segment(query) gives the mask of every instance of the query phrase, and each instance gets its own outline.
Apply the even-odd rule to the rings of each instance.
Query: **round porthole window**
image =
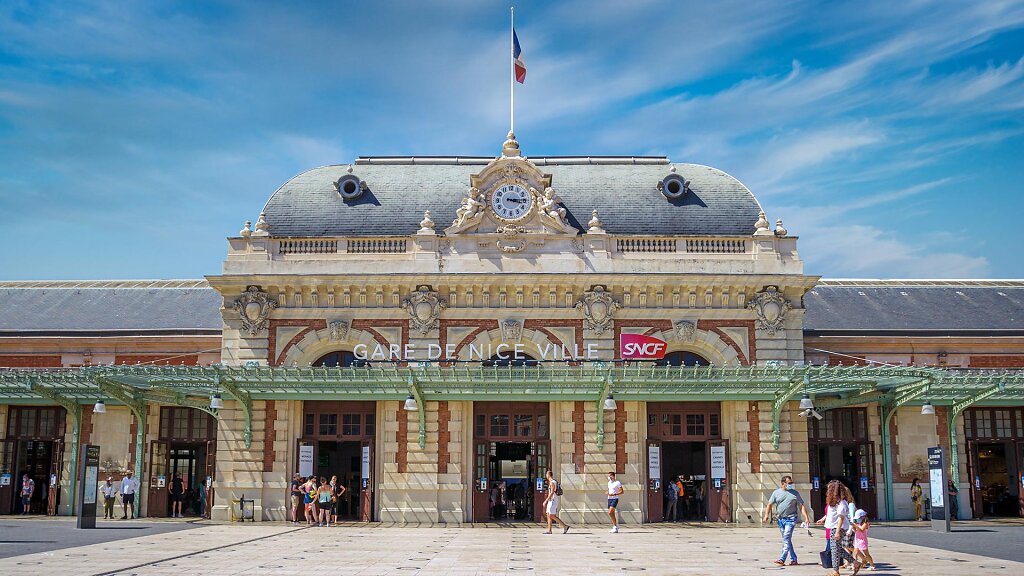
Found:
[[[688,191],[688,182],[681,176],[677,174],[669,174],[660,184],[661,191],[668,199],[677,199],[683,197]]]
[[[343,199],[348,200],[354,199],[360,196],[363,190],[363,183],[356,175],[348,174],[339,179],[335,184],[336,189]]]

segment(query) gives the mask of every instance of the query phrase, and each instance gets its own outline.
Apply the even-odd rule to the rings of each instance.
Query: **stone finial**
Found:
[[[424,217],[420,224],[420,228],[418,233],[423,234],[432,234],[435,226],[434,222],[431,218],[431,211],[427,209],[424,213]]]
[[[675,165],[671,165],[670,169],[670,173],[676,173],[677,170]]]
[[[787,235],[788,233],[787,229],[783,225],[782,219],[777,219],[775,228],[774,233],[776,236],[783,237]]]
[[[588,233],[604,233],[602,221],[599,219],[598,210],[594,209],[592,212],[592,217],[588,224]]]
[[[755,224],[756,229],[754,235],[757,236],[771,235],[770,226],[763,211],[760,211],[758,219]]]
[[[354,170],[353,166],[350,164],[349,164],[346,169],[346,171],[348,174],[352,174]]]
[[[256,223],[256,232],[252,235],[257,236],[270,236],[270,231],[269,233],[270,228],[269,224],[266,219],[265,213],[261,212]]]
[[[507,157],[520,157],[521,155],[519,144],[516,140],[513,131],[508,131],[507,138],[503,145],[502,152],[502,156]]]
[[[252,230],[251,226],[252,224],[250,220],[246,220],[243,229],[239,233],[240,237],[247,238],[252,235]]]

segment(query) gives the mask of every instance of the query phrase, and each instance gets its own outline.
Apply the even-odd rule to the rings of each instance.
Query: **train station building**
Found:
[[[528,157],[510,133],[497,157],[368,157],[303,172],[273,192],[255,220],[229,239],[222,272],[191,281],[0,282],[0,513],[21,513],[17,492],[25,473],[40,487],[28,511],[71,513],[79,445],[101,446],[101,475],[137,474],[142,484],[142,515],[168,516],[167,482],[177,472],[186,479],[188,512],[227,520],[237,498],[253,499],[256,520],[287,520],[291,475],[337,476],[348,489],[340,514],[352,520],[436,523],[539,521],[545,470],[551,469],[563,486],[562,515],[569,523],[604,522],[606,474],[615,471],[626,489],[619,511],[625,523],[666,522],[665,486],[678,479],[685,490],[676,512],[681,521],[759,523],[767,493],[788,473],[820,512],[826,482],[840,478],[872,518],[903,519],[915,516],[908,487],[915,476],[927,487],[927,447],[944,447],[959,494],[960,517],[1021,516],[1024,503],[1024,281],[824,280],[803,268],[795,232],[768,218],[750,189],[721,170],[657,157]]]

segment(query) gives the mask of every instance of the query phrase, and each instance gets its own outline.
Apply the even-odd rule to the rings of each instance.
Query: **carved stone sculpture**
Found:
[[[467,195],[463,199],[460,207],[456,212],[456,218],[453,223],[453,226],[460,226],[476,219],[482,214],[486,204],[484,196],[476,187],[470,187],[467,191]]]
[[[674,323],[674,336],[676,340],[683,342],[688,342],[693,340],[696,332],[696,326],[695,322],[688,320],[679,320]]]
[[[242,295],[235,300],[233,307],[240,317],[243,329],[251,336],[255,336],[266,328],[268,323],[270,312],[278,307],[278,303],[258,286],[250,285]]]
[[[596,286],[591,290],[586,292],[574,306],[583,313],[585,328],[594,332],[599,335],[612,327],[614,314],[621,306],[603,286]]]
[[[553,188],[547,187],[544,191],[542,198],[540,200],[540,208],[542,213],[555,220],[561,223],[565,222],[566,209],[559,206],[559,201],[556,196]]]
[[[408,313],[410,317],[410,327],[418,332],[422,337],[434,329],[438,328],[440,314],[448,305],[447,301],[435,291],[431,290],[429,286],[421,285],[407,298],[403,302],[402,306]]]
[[[515,253],[520,252],[527,247],[527,241],[520,236],[525,233],[525,228],[521,226],[511,225],[507,225],[497,229],[497,232],[504,237],[496,241],[497,248],[507,253]]]
[[[522,336],[523,323],[521,321],[513,319],[507,319],[501,322],[501,326],[502,340],[506,342],[518,342]]]
[[[348,321],[342,320],[333,320],[328,324],[329,332],[329,340],[334,342],[347,340],[351,325]]]
[[[756,294],[754,298],[747,304],[747,308],[754,310],[757,316],[756,327],[770,335],[775,335],[783,326],[786,313],[793,307],[779,291],[777,286],[767,286],[764,290]]]

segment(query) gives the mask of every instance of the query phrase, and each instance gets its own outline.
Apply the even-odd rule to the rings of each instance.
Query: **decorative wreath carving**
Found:
[[[242,295],[235,300],[233,307],[240,317],[243,330],[247,331],[250,336],[255,336],[266,328],[268,323],[270,312],[278,306],[278,302],[258,286],[250,285]]]
[[[747,304],[747,308],[754,310],[757,316],[756,327],[770,335],[775,335],[783,326],[786,314],[793,306],[784,298],[777,286],[767,286],[764,290],[756,294],[754,298]]]
[[[586,292],[575,305],[576,309],[583,311],[585,328],[594,332],[599,335],[611,328],[614,314],[621,306],[603,286],[594,286],[591,291]]]
[[[448,307],[447,300],[441,297],[427,285],[421,285],[407,298],[403,302],[402,306],[409,314],[411,328],[417,330],[421,335],[425,335],[432,330],[438,328],[440,313]]]

